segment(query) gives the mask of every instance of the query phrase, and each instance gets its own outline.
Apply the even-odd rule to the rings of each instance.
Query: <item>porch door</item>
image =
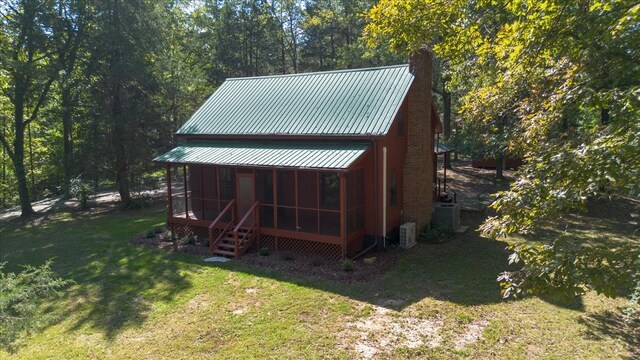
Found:
[[[238,220],[241,220],[242,218],[251,207],[255,201],[255,197],[254,176],[252,173],[242,173],[238,172],[237,175],[237,196],[236,196],[238,208]],[[249,221],[253,221],[253,213],[248,217]]]

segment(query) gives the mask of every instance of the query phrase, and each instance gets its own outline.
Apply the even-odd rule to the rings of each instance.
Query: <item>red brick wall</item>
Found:
[[[403,171],[404,176],[403,187],[403,221],[415,222],[418,230],[431,221],[432,206],[433,176],[433,161],[432,157],[433,145],[433,136],[431,128],[431,111],[432,95],[431,91],[432,75],[432,63],[430,51],[424,46],[410,59],[410,69],[414,74],[415,78],[408,95],[407,150]]]

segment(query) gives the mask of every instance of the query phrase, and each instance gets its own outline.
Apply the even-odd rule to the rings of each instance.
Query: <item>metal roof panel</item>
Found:
[[[405,98],[413,79],[406,64],[386,67],[258,77],[227,79],[176,133],[183,135],[329,135],[335,136],[382,135],[387,133],[396,114]]]
[[[152,161],[164,163],[195,164],[207,164],[227,166],[282,167],[327,169],[344,170],[365,153],[370,146],[368,142],[343,142],[337,143],[325,142],[319,143],[280,141],[276,142],[262,141],[226,140],[191,142],[180,145]]]

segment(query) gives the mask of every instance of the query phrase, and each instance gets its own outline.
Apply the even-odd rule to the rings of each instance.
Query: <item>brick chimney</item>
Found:
[[[425,44],[410,58],[409,70],[415,77],[408,94],[407,145],[407,153],[403,170],[403,220],[409,222],[415,222],[418,232],[431,221],[433,192],[433,136],[431,128],[432,78],[432,61],[431,52]]]

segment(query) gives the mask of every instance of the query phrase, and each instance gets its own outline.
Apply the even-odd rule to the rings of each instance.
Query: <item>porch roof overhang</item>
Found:
[[[345,142],[305,142],[226,140],[211,141],[189,142],[180,145],[166,153],[155,158],[153,162],[175,164],[193,164],[227,166],[250,167],[283,168],[330,170],[344,171],[349,169],[370,147],[370,143],[361,141]]]

